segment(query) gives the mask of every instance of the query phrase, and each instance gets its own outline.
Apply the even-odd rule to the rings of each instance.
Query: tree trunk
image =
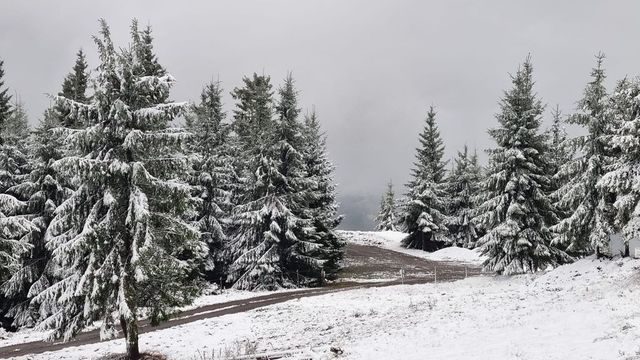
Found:
[[[123,333],[123,337],[126,339],[127,339],[127,333],[128,335],[127,329],[126,322],[125,318],[121,316],[120,319],[120,325]]]
[[[629,257],[630,255],[630,250],[629,243],[630,242],[626,241],[625,242],[624,257]]]
[[[129,320],[126,325],[126,330],[122,329],[125,333],[126,337],[126,344],[127,360],[139,360],[140,356],[138,341],[138,327],[137,320],[134,316],[134,318]]]

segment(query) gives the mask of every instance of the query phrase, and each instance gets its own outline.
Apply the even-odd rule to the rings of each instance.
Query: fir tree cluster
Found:
[[[173,308],[189,304],[208,284],[251,290],[317,286],[336,277],[344,246],[334,231],[342,218],[338,215],[333,178],[334,167],[327,157],[325,138],[315,110],[303,115],[299,103],[299,94],[291,73],[275,92],[269,76],[254,74],[231,92],[237,103],[230,120],[223,108],[223,89],[219,81],[206,84],[197,104],[170,101],[170,91],[175,81],[155,56],[151,27],[140,29],[135,19],[130,27],[131,44],[121,49],[112,42],[109,26],[101,19],[99,34],[93,38],[98,50],[99,64],[91,74],[83,50],[78,52],[73,70],[63,79],[62,88],[36,128],[31,130],[22,104],[13,101],[3,80],[4,70],[0,60],[0,301],[0,313],[11,327],[34,326],[51,331],[51,338],[69,339],[97,321],[101,322],[101,338],[113,338],[120,328],[126,339],[127,358],[138,359],[138,320],[146,316],[153,324],[167,319]]]
[[[391,184],[383,197],[378,218],[379,230],[400,230],[408,233],[402,244],[406,247],[432,251],[448,246],[460,246],[479,249],[487,258],[484,264],[486,270],[507,274],[533,272],[572,261],[578,257],[594,254],[600,257],[629,256],[628,240],[640,237],[640,102],[640,78],[624,78],[610,94],[605,87],[604,54],[597,54],[596,65],[575,113],[564,117],[557,106],[551,113],[551,127],[542,129],[545,107],[534,90],[533,66],[529,56],[511,78],[512,87],[504,92],[496,118],[498,125],[487,132],[497,145],[488,151],[488,165],[481,167],[476,153],[471,154],[466,146],[457,155],[449,171],[445,171],[444,146],[436,122],[436,113],[433,107],[429,109],[419,141],[414,169],[404,197],[394,200]],[[624,254],[611,254],[610,237],[614,234],[622,234],[627,244]],[[583,136],[569,137],[564,129],[567,124],[582,129]]]

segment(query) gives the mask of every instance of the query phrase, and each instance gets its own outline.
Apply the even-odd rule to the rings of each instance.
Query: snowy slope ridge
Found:
[[[452,247],[446,248],[430,253],[421,250],[413,249],[408,249],[401,246],[401,241],[407,234],[395,231],[383,231],[379,232],[367,231],[338,231],[339,235],[349,243],[372,246],[376,246],[431,260],[442,261],[454,261],[479,264],[483,262],[485,258],[476,250],[472,250],[458,247]]]
[[[640,290],[640,260],[599,261],[592,257],[544,273],[508,277],[502,276],[482,276],[451,283],[408,285],[353,290],[291,301],[243,313],[205,320],[141,335],[142,351],[157,351],[168,355],[170,359],[195,359],[204,354],[246,343],[255,344],[258,352],[303,351],[315,359],[444,359],[451,360],[474,359],[525,359],[529,360],[580,359],[640,359],[640,308],[637,301]],[[122,339],[99,344],[68,348],[64,351],[27,357],[31,359],[66,359],[93,358],[112,352],[122,351]],[[341,348],[345,354],[334,357],[330,347]]]

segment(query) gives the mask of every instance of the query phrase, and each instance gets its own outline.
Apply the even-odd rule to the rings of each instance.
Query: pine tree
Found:
[[[557,174],[562,166],[570,161],[573,154],[567,147],[567,139],[568,139],[566,131],[564,127],[564,122],[561,111],[558,105],[552,112],[552,125],[548,132],[549,142],[550,140],[548,154],[551,167],[551,174]],[[557,188],[560,186],[554,186]]]
[[[133,19],[131,27],[131,33],[134,51],[139,60],[136,71],[143,76],[155,76],[160,77],[167,74],[166,70],[162,67],[153,51],[153,43],[152,30],[150,25],[147,25],[144,30],[140,31],[138,28],[138,23],[136,19]],[[166,99],[161,99],[162,101],[166,101]]]
[[[606,172],[598,182],[597,186],[598,192],[615,194],[615,200],[613,204],[615,211],[615,231],[621,231],[625,239],[626,244],[624,256],[629,256],[628,240],[640,237],[640,216],[638,212],[640,200],[640,191],[635,184],[640,177],[640,77],[630,80],[625,79],[620,81],[611,97],[610,108],[612,121],[616,126],[611,137],[603,137],[603,141],[608,141],[613,161],[605,168]]]
[[[231,225],[232,229],[227,255],[231,260],[227,282],[240,289],[274,289],[283,285],[284,271],[281,267],[277,236],[271,230],[280,233],[277,218],[271,219],[271,211],[274,204],[269,203],[273,198],[273,177],[278,176],[275,162],[273,158],[274,136],[273,113],[274,109],[272,85],[268,76],[259,76],[254,73],[252,78],[244,77],[244,87],[234,89],[232,95],[237,101],[232,125],[236,135],[235,146],[241,160],[236,162],[237,172],[241,176],[234,202],[238,205],[234,208]]]
[[[251,169],[255,170],[260,162],[259,156],[272,138],[272,134],[268,133],[273,129],[273,94],[272,87],[269,76],[259,76],[254,73],[252,78],[247,77],[243,78],[244,87],[240,88],[235,88],[232,94],[233,98],[237,101],[236,108],[233,113],[234,117],[232,126],[236,136],[238,149],[245,158],[240,167],[244,170]]]
[[[568,210],[569,215],[551,229],[557,234],[554,240],[557,244],[566,247],[566,252],[582,254],[595,250],[598,255],[608,253],[609,235],[613,233],[613,209],[611,195],[595,187],[604,174],[611,161],[609,151],[608,137],[612,132],[613,123],[608,108],[608,97],[604,82],[606,76],[602,66],[604,55],[598,54],[596,67],[591,71],[592,81],[586,86],[583,99],[579,101],[580,112],[572,115],[567,119],[568,123],[583,126],[589,133],[569,140],[573,148],[577,150],[578,156],[562,166],[557,177],[565,181],[564,185],[554,193],[554,197],[558,199],[556,207]]]
[[[233,167],[233,159],[231,158],[229,138],[230,127],[223,122],[226,115],[222,108],[222,89],[219,82],[211,82],[202,90],[200,103],[194,107],[194,111],[187,118],[187,128],[193,135],[190,141],[190,148],[196,155],[193,171],[192,184],[196,190],[196,196],[202,200],[195,221],[202,235],[202,240],[209,245],[209,255],[206,268],[208,280],[215,282],[219,281],[225,273],[227,264],[224,254],[226,248],[228,227],[227,220],[232,209],[232,196],[234,185],[237,181]]]
[[[9,95],[9,88],[4,88],[4,74],[5,76],[4,67],[4,61],[0,59],[0,129],[5,129],[6,125],[5,124],[12,112],[11,103],[11,95]],[[1,137],[0,141],[4,141]]]
[[[72,70],[65,78],[62,85],[62,90],[58,95],[77,102],[85,104],[88,100],[86,93],[88,87],[89,77],[86,60],[84,52],[80,49],[76,56],[76,61]],[[54,110],[57,115],[59,122],[67,128],[77,129],[86,126],[86,124],[70,123],[79,117],[65,111],[59,106],[53,106]]]
[[[30,304],[31,299],[43,290],[54,280],[53,269],[47,267],[52,254],[46,247],[44,238],[57,207],[72,194],[74,186],[72,179],[62,175],[53,167],[53,163],[68,154],[63,140],[64,132],[58,131],[63,124],[69,129],[78,129],[87,125],[75,122],[79,117],[74,117],[69,110],[55,103],[51,108],[47,109],[39,126],[29,138],[29,155],[30,171],[21,184],[12,188],[14,194],[25,201],[26,206],[22,207],[20,215],[31,221],[32,226],[30,232],[23,237],[30,247],[30,251],[21,253],[18,259],[19,269],[13,272],[10,278],[0,289],[7,299],[6,303],[9,307],[7,315],[11,317],[15,326],[31,326],[38,321],[38,309]],[[72,72],[65,77],[59,96],[81,103],[86,103],[88,99],[86,93],[88,82],[88,72],[84,53],[80,49]],[[26,119],[20,124],[11,125],[12,131],[18,133],[13,136],[21,140],[27,137]]]
[[[550,198],[554,204],[558,219],[564,219],[570,215],[570,209],[561,207],[556,198],[558,190],[567,183],[567,178],[559,176],[562,166],[570,162],[573,157],[573,153],[568,145],[568,137],[564,127],[565,121],[558,105],[552,112],[552,126],[547,130],[548,144],[548,149],[547,153],[549,168],[549,173],[553,175],[551,179],[551,194]]]
[[[308,181],[306,209],[306,218],[310,219],[312,228],[308,236],[312,241],[321,245],[316,256],[323,261],[322,268],[323,273],[320,277],[320,281],[336,279],[340,266],[340,262],[343,258],[345,243],[335,234],[335,229],[343,218],[337,213],[338,205],[336,199],[336,187],[333,180],[334,167],[327,157],[326,138],[321,129],[315,109],[306,115],[302,132],[304,140],[303,156]]]
[[[10,111],[0,115],[4,116],[8,114],[0,123],[0,245],[0,284],[3,288],[5,282],[20,269],[20,258],[27,255],[31,249],[29,238],[33,225],[24,214],[28,206],[25,198],[21,196],[18,190],[30,172],[24,139],[28,136],[27,116],[21,103],[17,103],[12,106]],[[1,297],[0,313],[4,313],[10,302]],[[6,89],[0,95],[6,96]]]
[[[45,246],[44,236],[53,217],[55,209],[66,199],[71,195],[72,191],[69,184],[64,181],[53,168],[52,163],[63,156],[63,145],[61,139],[51,131],[59,126],[54,108],[45,111],[44,118],[30,139],[32,169],[25,181],[9,189],[26,203],[21,214],[32,223],[31,231],[25,236],[30,248],[30,252],[23,252],[19,260],[19,269],[13,272],[10,278],[2,285],[1,290],[7,298],[7,302],[11,307],[7,315],[14,319],[14,326],[33,326],[38,319],[37,309],[30,305],[30,300],[48,286],[52,280],[46,269],[51,255]]]
[[[254,75],[254,81],[245,79],[246,88],[234,90],[234,96],[241,101],[236,112],[236,130],[240,136],[257,138],[255,133],[260,134],[260,143],[249,144],[241,138],[247,155],[259,154],[259,162],[249,163],[248,177],[251,189],[242,205],[238,206],[235,218],[238,227],[232,245],[234,260],[230,269],[234,287],[244,289],[270,289],[314,283],[322,271],[322,261],[313,256],[322,246],[307,238],[310,225],[309,219],[304,218],[305,191],[307,184],[302,153],[303,146],[302,125],[298,119],[297,94],[291,74],[286,78],[284,86],[279,89],[280,99],[275,108],[277,119],[272,119],[272,110],[269,79]]]
[[[27,148],[25,140],[29,135],[28,118],[24,106],[21,102],[17,101],[13,104],[11,114],[5,119],[4,126],[0,131],[1,131],[0,135],[4,142],[16,147],[22,152],[26,152]]]
[[[87,68],[88,67],[85,55],[81,48],[76,55],[76,61],[71,72],[65,78],[62,85],[62,91],[58,94],[61,96],[72,99],[76,101],[84,103],[88,100],[86,96],[86,92],[88,87],[89,75]]]
[[[443,161],[444,147],[436,122],[436,112],[432,106],[427,114],[423,131],[420,135],[420,141],[421,147],[417,149],[416,161],[411,180],[408,185],[407,202],[403,210],[402,216],[403,230],[409,234],[402,242],[404,247],[421,249],[427,251],[433,251],[446,245],[448,241],[447,234],[445,208],[447,204],[447,196],[445,186],[445,170],[446,162]]]
[[[391,181],[387,185],[387,189],[381,198],[380,209],[378,216],[376,218],[378,231],[397,231],[396,225],[398,221],[397,218],[395,206],[395,197],[393,189],[393,185]]]
[[[448,210],[449,218],[448,226],[450,231],[452,241],[454,245],[470,248],[474,248],[477,240],[479,236],[477,227],[473,219],[477,204],[475,201],[479,193],[479,186],[481,179],[480,168],[478,161],[477,154],[470,155],[466,144],[462,152],[459,151],[454,162],[454,168],[449,176],[448,187],[448,192],[450,197]]]
[[[481,198],[483,202],[478,209],[478,216],[474,219],[488,231],[478,242],[483,254],[488,257],[484,264],[485,269],[507,275],[537,271],[567,261],[568,257],[560,250],[551,245],[552,235],[548,229],[548,225],[555,223],[555,212],[548,196],[550,185],[549,165],[546,161],[546,136],[540,132],[541,117],[544,107],[533,91],[532,66],[529,56],[512,79],[513,87],[504,93],[501,103],[501,112],[496,116],[500,127],[490,129],[489,133],[498,147],[489,151],[490,158],[487,177],[482,186]]]
[[[275,147],[277,162],[277,174],[274,192],[280,198],[280,202],[291,214],[286,213],[280,221],[280,245],[283,256],[284,267],[288,273],[288,277],[298,286],[316,284],[321,276],[323,261],[318,258],[322,245],[317,243],[314,238],[309,236],[312,230],[312,226],[306,210],[306,203],[309,189],[312,185],[309,180],[304,157],[305,143],[303,132],[303,124],[299,119],[300,111],[298,104],[298,92],[295,88],[295,82],[290,72],[285,79],[284,84],[278,89],[279,101],[275,108],[276,112],[275,129]]]
[[[196,271],[206,254],[206,245],[200,242],[199,232],[182,219],[192,214],[194,201],[190,188],[179,176],[188,172],[188,160],[177,151],[189,134],[178,129],[161,128],[165,124],[183,111],[187,103],[158,102],[157,98],[167,98],[174,79],[169,75],[149,76],[139,71],[141,60],[135,51],[123,50],[117,52],[111,40],[108,26],[102,19],[100,37],[94,37],[99,53],[95,93],[89,104],[83,104],[61,97],[58,102],[90,127],[71,131],[66,140],[78,153],[56,161],[53,167],[70,175],[75,174],[81,178],[81,185],[68,200],[58,207],[47,233],[46,246],[53,254],[52,262],[56,267],[58,280],[34,298],[32,302],[39,305],[40,313],[46,317],[40,325],[40,329],[52,329],[51,337],[61,337],[67,340],[95,321],[102,320],[101,337],[114,337],[116,324],[120,324],[126,339],[127,358],[139,359],[137,322],[139,307],[146,307],[153,324],[167,317],[168,308],[187,304],[198,292],[200,287]]]

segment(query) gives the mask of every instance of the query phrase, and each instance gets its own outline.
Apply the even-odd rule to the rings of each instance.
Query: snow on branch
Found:
[[[133,112],[134,116],[139,122],[144,121],[160,121],[172,119],[177,116],[181,115],[185,111],[189,105],[189,102],[175,102],[171,103],[159,104],[155,106],[139,109]]]

